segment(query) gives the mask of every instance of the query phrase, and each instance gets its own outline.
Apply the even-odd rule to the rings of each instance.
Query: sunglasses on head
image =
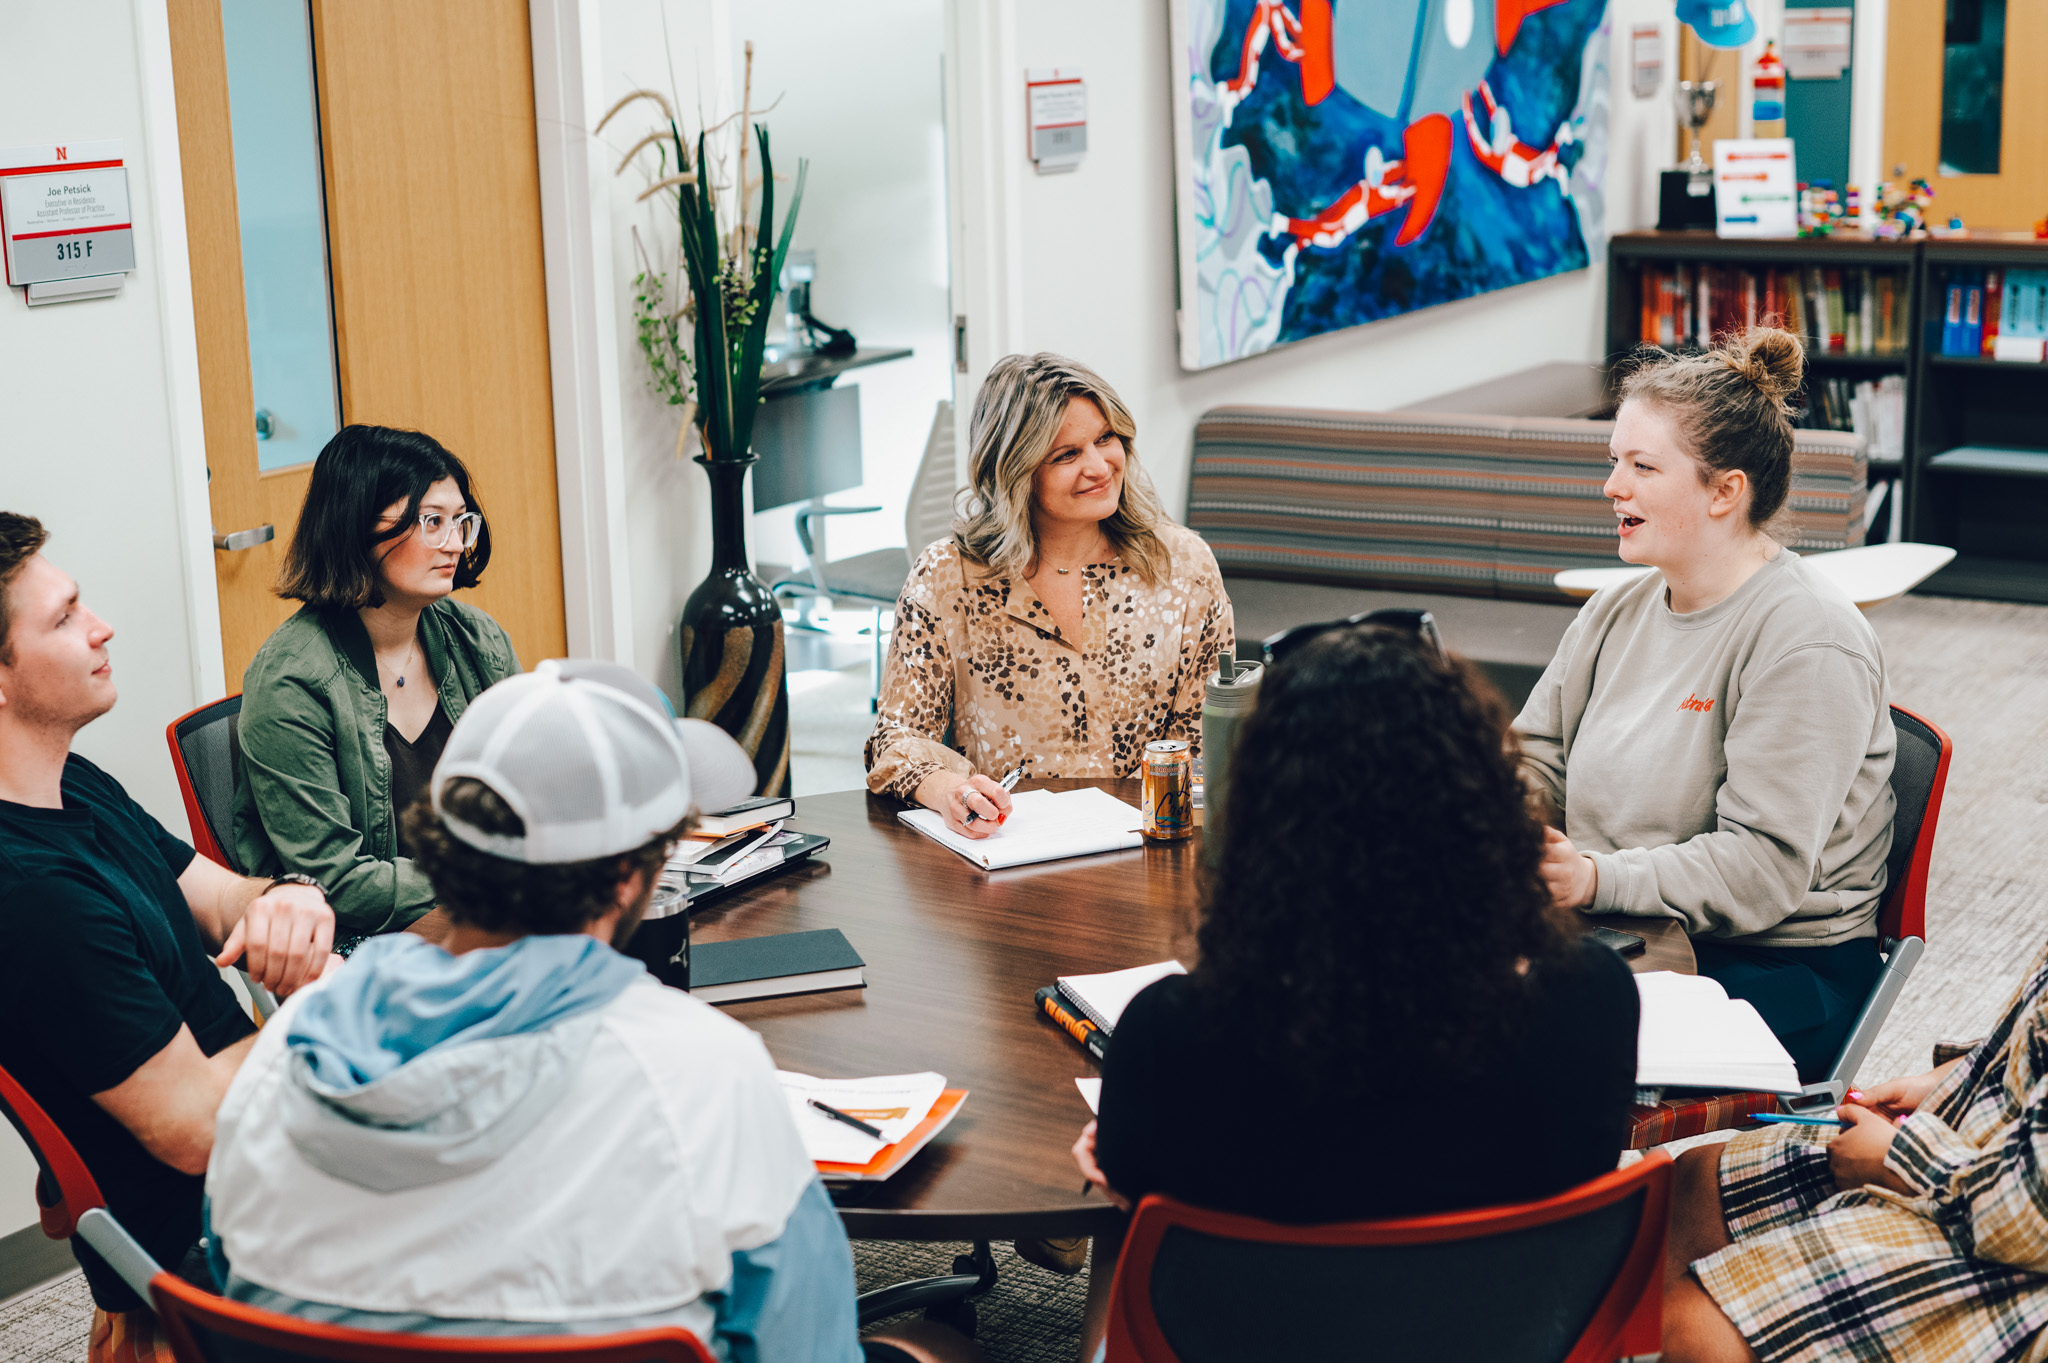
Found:
[[[1407,607],[1387,607],[1360,613],[1343,619],[1299,626],[1276,633],[1263,641],[1263,657],[1270,667],[1315,638],[1332,631],[1360,625],[1374,625],[1410,634],[1440,661],[1449,661],[1449,655],[1433,615],[1427,609]]]

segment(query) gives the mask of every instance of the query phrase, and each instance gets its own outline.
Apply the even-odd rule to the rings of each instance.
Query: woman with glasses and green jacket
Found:
[[[232,828],[233,856],[250,875],[302,874],[321,885],[336,913],[338,940],[402,929],[434,907],[434,891],[413,864],[398,814],[422,792],[454,723],[477,694],[520,668],[509,638],[488,614],[449,595],[477,584],[490,557],[490,536],[464,465],[431,437],[415,432],[354,424],[341,430],[318,456],[277,591],[304,605],[269,637],[245,672]]]

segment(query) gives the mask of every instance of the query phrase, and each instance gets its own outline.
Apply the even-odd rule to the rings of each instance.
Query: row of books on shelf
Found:
[[[1865,439],[1868,459],[1874,463],[1896,463],[1904,460],[1906,379],[1901,375],[1889,375],[1874,381],[1856,381],[1840,378],[1808,378],[1806,408],[1796,424],[1807,428],[1854,432]]]
[[[1640,341],[1668,348],[1711,345],[1714,337],[1762,323],[1780,325],[1804,338],[1810,353],[1876,356],[1903,354],[1908,347],[1909,284],[1905,270],[1835,267],[1763,268],[1677,262],[1642,266]]]
[[[1947,273],[1940,333],[1940,353],[1945,356],[1989,358],[2004,361],[2040,363],[2048,356],[2048,269],[1982,270],[1957,269]]]

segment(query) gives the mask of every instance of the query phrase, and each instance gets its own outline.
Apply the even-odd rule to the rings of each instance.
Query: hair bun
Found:
[[[1722,360],[1756,387],[1765,398],[1783,404],[1799,389],[1803,377],[1804,349],[1802,341],[1791,332],[1775,327],[1751,327],[1727,340],[1717,351]]]

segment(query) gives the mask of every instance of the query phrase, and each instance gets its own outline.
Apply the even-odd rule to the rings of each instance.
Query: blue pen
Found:
[[[1842,1126],[1839,1118],[1778,1113],[1751,1113],[1749,1119],[1764,1123],[1821,1126]]]

